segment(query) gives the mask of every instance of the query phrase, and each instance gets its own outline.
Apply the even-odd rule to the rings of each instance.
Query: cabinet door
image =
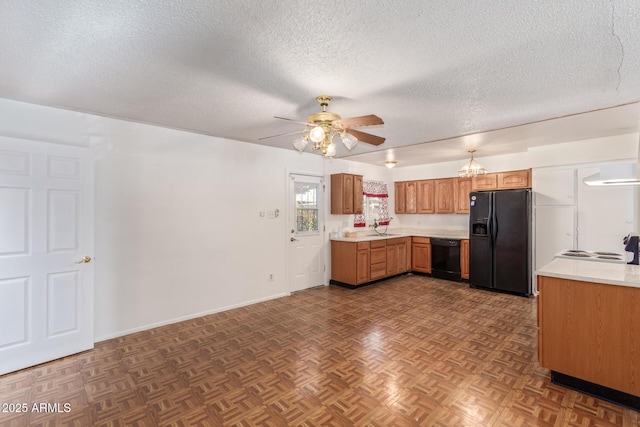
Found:
[[[412,258],[411,269],[414,271],[425,273],[431,273],[431,249],[430,244],[426,243],[413,243],[411,253]]]
[[[514,171],[502,172],[498,173],[497,183],[498,189],[512,189],[529,188],[531,187],[530,180],[530,170],[520,170]]]
[[[417,182],[417,213],[424,214],[431,214],[435,212],[434,203],[435,198],[434,189],[434,180],[422,180]]]
[[[480,175],[472,178],[472,191],[495,190],[497,189],[497,173],[489,173],[491,174]]]
[[[456,178],[455,213],[469,213],[469,193],[471,192],[472,182],[471,178]]]
[[[356,280],[357,284],[365,283],[369,281],[370,273],[370,255],[369,250],[358,250],[356,256]]]
[[[354,175],[353,180],[353,214],[363,214],[363,176],[358,175]]]
[[[461,242],[461,252],[460,257],[461,277],[464,279],[469,279],[469,240],[463,239]]]
[[[403,243],[396,245],[398,254],[397,256],[398,258],[398,268],[397,272],[398,274],[407,272],[406,271],[407,261],[407,244],[408,243],[404,242]]]
[[[388,245],[386,249],[386,275],[391,276],[397,274],[399,269],[398,267],[399,263],[398,256],[398,245]]]
[[[405,182],[394,182],[395,212],[397,214],[402,214],[406,213],[405,190]]]
[[[435,180],[435,213],[443,214],[454,213],[454,179],[449,178],[447,179],[441,179]]]
[[[405,213],[409,214],[416,213],[417,188],[416,181],[405,182]]]
[[[344,174],[343,177],[342,194],[343,192],[343,214],[354,214],[354,176],[352,175]]]

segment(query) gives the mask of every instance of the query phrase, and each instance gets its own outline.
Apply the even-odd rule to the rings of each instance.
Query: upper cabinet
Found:
[[[469,194],[472,188],[472,178],[457,178],[456,181],[455,204],[455,213],[469,213]]]
[[[497,190],[498,186],[498,180],[497,173],[489,173],[484,175],[480,175],[472,178],[472,191]]]
[[[485,191],[511,189],[522,189],[531,188],[531,172],[530,168],[525,170],[521,170],[493,173],[477,176],[472,178],[472,191]]]
[[[416,181],[407,181],[403,182],[398,182],[394,183],[395,195],[395,213],[400,214],[413,214],[417,212],[417,185]]]
[[[345,174],[333,174],[331,177],[331,214],[363,214],[363,178],[361,175]]]
[[[434,203],[435,197],[434,190],[435,192],[434,180],[421,180],[417,182],[417,202],[416,213],[431,214],[435,212],[435,207]]]
[[[406,213],[406,205],[405,188],[406,182],[394,182],[395,214],[402,214]]]
[[[531,188],[531,170],[512,171],[492,173],[471,178],[449,178],[409,181],[395,182],[395,214],[402,214],[416,213],[421,214],[459,214],[469,213],[469,192],[474,191],[501,190],[508,189]]]
[[[448,178],[444,179],[438,179],[434,181],[435,189],[435,213],[442,214],[449,214],[454,213],[454,208],[455,178]]]
[[[498,172],[498,189],[518,189],[531,188],[531,169],[522,170],[503,172]]]

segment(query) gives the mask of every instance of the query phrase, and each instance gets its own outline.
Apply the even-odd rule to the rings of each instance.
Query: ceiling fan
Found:
[[[302,153],[309,141],[313,142],[313,150],[321,150],[322,156],[333,157],[336,151],[332,140],[337,134],[343,143],[350,151],[359,141],[376,146],[384,142],[385,138],[356,130],[352,128],[385,124],[377,115],[369,115],[342,119],[338,114],[327,111],[327,107],[332,100],[331,96],[321,95],[316,98],[323,111],[308,115],[306,123],[282,117],[275,116],[276,119],[305,124],[306,128],[302,130],[260,138],[260,140],[288,135],[302,134],[293,141],[294,147]]]

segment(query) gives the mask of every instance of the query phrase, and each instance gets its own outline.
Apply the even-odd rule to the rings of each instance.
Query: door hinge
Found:
[[[323,232],[326,232],[326,227],[327,226],[323,225]]]

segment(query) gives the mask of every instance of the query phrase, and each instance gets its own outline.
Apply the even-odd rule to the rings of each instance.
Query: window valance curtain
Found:
[[[380,225],[389,225],[388,194],[387,184],[383,182],[371,181],[365,181],[363,183],[363,205],[365,209],[368,209],[371,204],[367,202],[367,198],[376,198],[378,202],[377,204],[377,208],[374,212],[368,211],[371,217],[370,220],[377,219]],[[366,227],[366,221],[364,213],[362,214],[356,214],[354,220],[354,227]]]

